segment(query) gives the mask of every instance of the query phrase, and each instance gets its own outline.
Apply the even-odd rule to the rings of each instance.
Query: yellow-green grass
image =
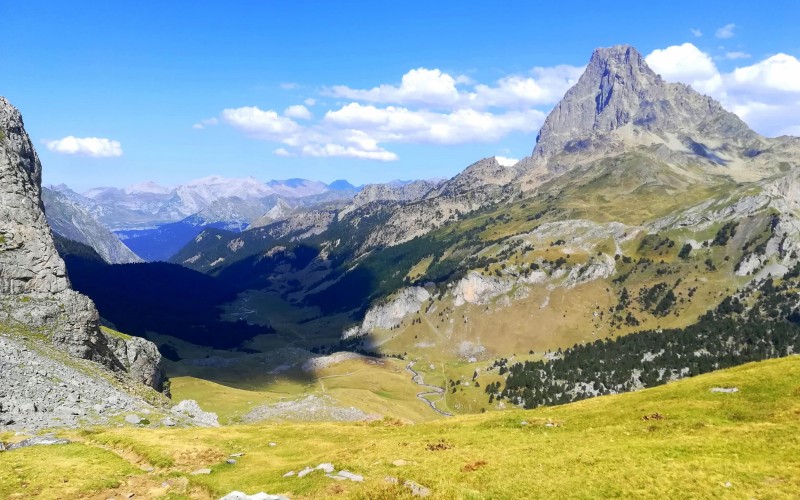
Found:
[[[415,397],[422,389],[411,381],[411,376],[405,369],[405,362],[388,358],[384,359],[356,359],[344,361],[311,374],[306,374],[306,379],[279,376],[248,388],[239,387],[190,376],[179,376],[171,379],[171,391],[174,400],[194,399],[207,411],[216,412],[223,423],[237,422],[247,413],[257,406],[300,399],[310,394],[330,397],[334,405],[345,407],[355,407],[366,413],[402,419],[417,422],[430,420],[437,417],[436,413]],[[254,364],[249,370],[257,370]]]
[[[189,481],[190,498],[217,498],[233,490],[287,494],[294,498],[411,498],[406,488],[385,482],[387,476],[413,481],[431,489],[433,498],[794,498],[800,489],[800,356],[746,365],[630,394],[603,397],[557,407],[464,416],[413,425],[384,421],[368,424],[269,424],[230,426],[219,429],[147,429],[119,428],[66,433],[83,444],[28,449],[0,454],[0,497],[23,491],[27,498],[106,498],[128,492],[144,492],[167,479]],[[364,483],[336,482],[317,472],[304,478],[282,477],[286,472],[331,461],[337,468],[364,475]],[[203,466],[212,468],[211,476],[192,476],[187,473]],[[709,392],[712,387],[737,387],[739,392],[729,394]],[[234,466],[224,463],[229,454],[245,452]],[[130,464],[155,466],[148,475]],[[98,447],[114,449],[122,459],[118,459]],[[100,481],[124,481],[115,489]],[[403,459],[409,464],[398,467],[391,463]],[[67,468],[76,459],[82,467]]]

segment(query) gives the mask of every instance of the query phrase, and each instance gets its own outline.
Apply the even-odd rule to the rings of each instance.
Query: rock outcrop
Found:
[[[163,376],[159,367],[160,356],[153,345],[141,339],[130,340],[111,338],[100,330],[98,313],[91,300],[71,289],[64,263],[55,249],[52,234],[45,217],[41,195],[41,165],[32,143],[25,130],[20,112],[0,96],[0,326],[7,330],[24,329],[42,335],[56,347],[74,357],[96,362],[113,371],[120,372],[156,389],[162,389]]]
[[[411,287],[400,290],[391,300],[375,306],[368,310],[362,323],[346,331],[343,336],[344,339],[369,333],[376,329],[389,329],[398,325],[409,315],[419,312],[423,304],[432,297],[424,287]]]

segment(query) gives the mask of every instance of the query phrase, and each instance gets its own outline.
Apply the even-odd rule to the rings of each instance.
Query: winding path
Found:
[[[444,388],[427,384],[424,383],[423,376],[413,369],[415,362],[409,362],[405,369],[412,374],[412,381],[418,385],[425,388],[431,389],[431,391],[426,391],[416,394],[417,398],[421,400],[431,407],[436,412],[444,416],[453,416],[453,414],[444,411],[436,407],[435,403],[424,396],[436,395],[443,396],[445,392]]]

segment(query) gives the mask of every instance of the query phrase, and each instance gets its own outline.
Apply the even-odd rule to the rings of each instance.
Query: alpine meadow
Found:
[[[20,50],[0,55],[10,72],[0,80],[0,273],[0,499],[265,499],[796,498],[800,491],[800,93],[800,53],[791,26],[800,11],[794,4],[776,5],[770,17],[760,7],[715,2],[599,12],[587,2],[571,6],[470,3],[376,5],[244,2],[230,5],[84,4],[54,6],[35,1],[17,11],[0,7],[0,23]],[[404,67],[401,83],[381,83]]]

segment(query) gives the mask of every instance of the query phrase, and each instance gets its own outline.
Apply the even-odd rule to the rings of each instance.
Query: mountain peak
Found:
[[[700,94],[686,85],[666,82],[648,66],[644,57],[632,46],[619,45],[595,50],[582,76],[547,117],[540,131],[532,156],[534,160],[547,160],[562,153],[572,153],[606,148],[622,137],[627,141],[652,141],[654,135],[665,139],[670,134],[679,138],[690,150],[696,138],[689,137],[701,133],[706,138],[740,144],[759,137],[735,115],[724,110],[720,104],[711,98]]]

